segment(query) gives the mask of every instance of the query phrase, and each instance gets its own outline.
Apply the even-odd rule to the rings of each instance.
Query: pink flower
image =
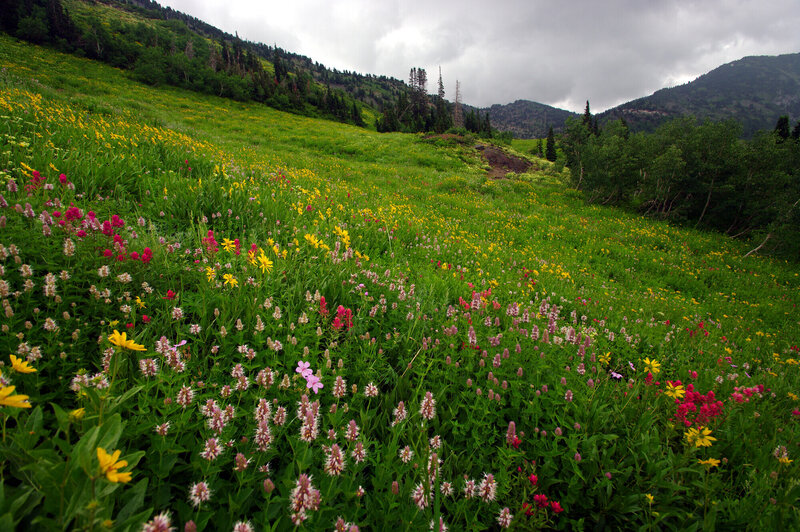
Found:
[[[313,373],[310,368],[310,363],[303,361],[299,361],[296,369],[296,373],[298,373],[305,378],[308,379],[309,377]]]
[[[550,505],[551,508],[553,512],[558,513],[564,512],[563,511],[563,509],[558,501],[552,501]]]
[[[320,379],[312,374],[307,377],[307,388],[311,389],[316,395],[324,386]]]

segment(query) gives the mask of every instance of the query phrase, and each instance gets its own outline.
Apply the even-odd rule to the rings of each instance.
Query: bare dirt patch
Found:
[[[513,172],[518,174],[525,173],[532,165],[529,161],[509,154],[496,147],[487,145],[478,145],[474,148],[479,151],[486,160],[490,166],[488,176],[495,179],[504,178],[508,173]]]

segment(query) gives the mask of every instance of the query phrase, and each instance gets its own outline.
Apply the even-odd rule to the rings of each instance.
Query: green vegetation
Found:
[[[172,527],[185,530],[350,530],[424,530],[437,521],[453,530],[532,529],[795,529],[800,525],[797,447],[800,276],[796,264],[750,255],[742,242],[586,203],[557,169],[489,180],[474,148],[453,138],[376,132],[177,88],[143,86],[108,66],[0,37],[0,298],[2,309],[0,408],[0,530],[149,530]]]
[[[589,202],[623,206],[664,219],[720,231],[733,236],[745,236],[795,260],[800,258],[800,141],[790,136],[787,117],[779,120],[775,133],[762,132],[751,140],[741,140],[741,126],[733,120],[715,123],[708,121],[696,126],[693,116],[665,123],[653,133],[631,133],[623,120],[608,124],[598,132],[590,115],[581,121],[570,119],[562,139],[572,175],[572,184],[584,192]]]

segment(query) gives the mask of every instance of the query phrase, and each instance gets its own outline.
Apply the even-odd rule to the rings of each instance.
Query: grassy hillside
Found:
[[[744,255],[742,245],[715,235],[683,230],[584,203],[546,171],[490,181],[473,147],[445,138],[384,134],[170,88],[156,89],[136,84],[114,69],[0,37],[0,293],[3,305],[0,473],[0,529],[139,529],[165,521],[188,530],[289,530],[422,529],[437,521],[456,531],[513,528],[789,529],[798,526],[798,349],[800,282],[797,265]]]

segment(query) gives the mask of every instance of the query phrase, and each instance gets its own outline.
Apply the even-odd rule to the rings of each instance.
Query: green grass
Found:
[[[586,203],[543,164],[514,179],[487,180],[484,163],[470,146],[413,135],[385,134],[168,88],[154,89],[132,82],[123,72],[0,37],[0,179],[7,206],[1,214],[4,379],[29,398],[31,409],[2,406],[0,528],[83,529],[137,529],[160,512],[170,512],[173,527],[191,520],[202,530],[226,530],[247,519],[258,529],[291,530],[291,493],[301,472],[321,491],[321,506],[307,511],[307,529],[332,529],[339,517],[364,529],[419,530],[440,517],[452,529],[495,529],[503,507],[513,513],[512,528],[789,529],[798,525],[797,449],[798,265],[746,254],[743,244],[717,235],[678,228]],[[693,422],[712,430],[709,448],[692,444],[666,381],[722,402],[722,414]],[[124,251],[99,229],[78,237],[76,222],[43,230],[42,211],[65,213],[70,203],[104,221],[118,214]],[[253,414],[261,398],[287,410],[286,423],[269,422],[273,441],[259,451]],[[96,447],[119,451],[133,477],[129,483],[112,483],[99,469]],[[296,408],[304,392],[320,402],[319,437],[304,442]],[[428,457],[435,451],[441,461],[437,495],[419,509],[412,495],[428,483]],[[481,482],[487,472],[497,481],[495,499],[464,498],[465,477]],[[218,435],[199,409],[210,399],[235,411]],[[324,464],[334,442],[346,451],[344,471],[337,477]],[[212,499],[195,508],[188,499],[190,486],[202,480],[212,488]],[[295,368],[306,360],[325,387],[315,396]],[[212,436],[231,444],[213,461],[200,456]],[[112,331],[125,331],[144,351],[113,347]],[[180,349],[183,371],[156,344],[162,336]],[[9,353],[28,359],[36,374],[13,373]],[[427,391],[437,400],[434,418],[424,421],[419,410]],[[240,369],[248,379],[248,389],[223,393]],[[564,512],[535,507],[534,493],[559,502]],[[36,169],[50,186],[25,193]],[[184,385],[196,394],[186,409],[175,403]],[[158,374],[147,377],[138,365],[149,358],[158,362]],[[391,426],[399,401],[408,408],[409,420]],[[46,273],[53,273],[57,295],[44,291]],[[352,458],[358,440],[367,451],[364,463]],[[338,376],[347,381],[343,396],[332,395]],[[149,263],[130,258],[148,248],[154,255]],[[353,420],[360,431],[354,442],[345,437]],[[69,389],[76,375],[86,375],[88,383]],[[407,464],[399,456],[405,446],[415,453]],[[708,469],[697,461],[714,458],[722,461]],[[519,441],[506,437],[512,421]],[[75,245],[74,253],[64,253],[66,239]],[[363,394],[371,382],[379,395]],[[169,421],[166,436],[155,430]],[[75,190],[59,182],[61,172]],[[36,216],[24,216],[27,202]]]

